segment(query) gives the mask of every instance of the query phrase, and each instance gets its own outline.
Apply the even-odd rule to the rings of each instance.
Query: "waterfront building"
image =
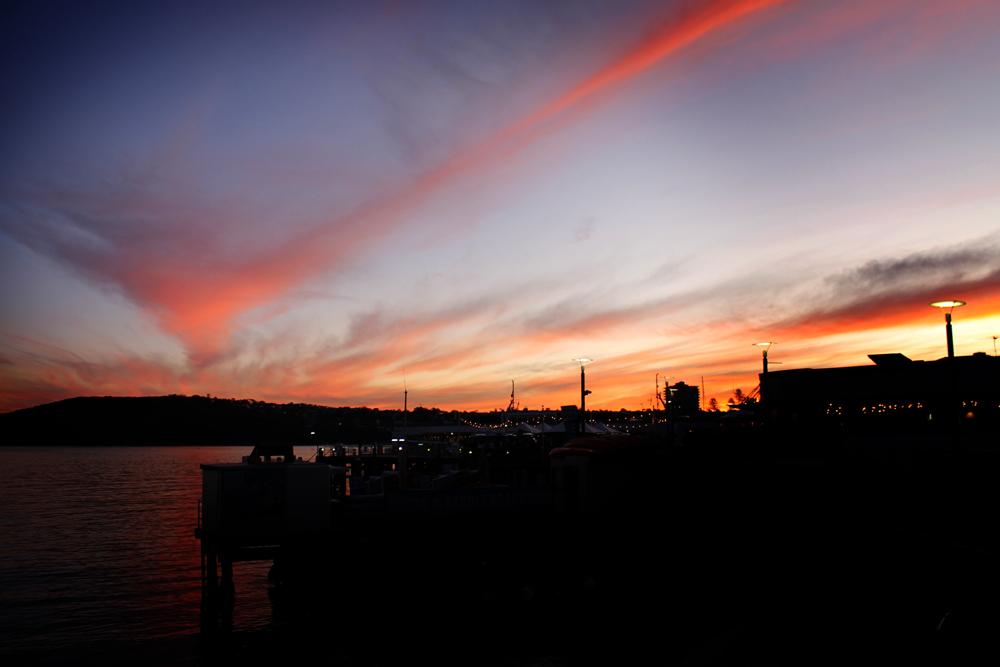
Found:
[[[834,438],[847,446],[865,446],[866,441],[876,442],[880,448],[946,449],[960,446],[979,449],[1000,447],[1000,359],[981,353],[968,356],[917,362],[899,353],[869,355],[873,365],[834,368],[781,370],[768,373],[765,415],[768,424],[778,432],[792,433],[810,431],[815,437]]]
[[[688,385],[683,382],[678,382],[668,388],[667,400],[672,401],[672,414],[674,417],[685,416],[689,417],[698,415],[700,411],[700,388],[697,386],[692,386]]]

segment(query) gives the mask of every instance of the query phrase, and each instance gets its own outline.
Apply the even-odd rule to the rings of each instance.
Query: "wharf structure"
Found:
[[[275,560],[274,577],[280,579],[300,564],[328,558],[335,550],[372,548],[375,544],[399,543],[405,535],[425,545],[429,539],[437,550],[473,535],[508,535],[510,545],[536,533],[540,544],[555,522],[570,522],[593,515],[608,499],[608,490],[618,488],[631,478],[649,443],[631,436],[606,434],[567,441],[564,433],[558,449],[531,439],[513,443],[505,438],[450,444],[401,439],[388,445],[330,447],[318,451],[315,462],[297,461],[291,447],[259,446],[241,463],[203,465],[203,494],[196,535],[201,541],[203,585],[206,594],[234,592],[232,563],[249,560]]]
[[[428,600],[441,599],[438,586],[466,593],[505,584],[536,590],[554,577],[569,584],[594,580],[616,592],[600,608],[630,608],[635,592],[660,591],[659,607],[676,622],[717,613],[719,605],[813,633],[816,627],[838,628],[838,636],[901,636],[912,642],[950,636],[949,651],[1000,621],[1000,540],[992,529],[1000,499],[1000,402],[997,359],[983,355],[919,362],[900,355],[872,355],[873,366],[777,371],[761,376],[761,400],[729,413],[713,413],[711,427],[699,435],[694,418],[676,421],[686,436],[658,446],[625,436],[595,436],[555,442],[520,435],[525,450],[505,448],[517,435],[468,433],[456,443],[411,426],[401,466],[399,441],[367,449],[330,449],[322,458],[328,480],[326,530],[319,519],[306,528],[287,521],[292,496],[233,516],[285,517],[284,533],[267,536],[271,543],[238,543],[207,519],[201,533],[203,553],[223,560],[223,584],[207,582],[206,587],[231,591],[231,560],[273,556],[277,570],[336,560],[336,553],[374,572],[396,572],[404,553],[406,571],[419,573]],[[244,463],[243,470],[309,464]],[[637,562],[663,561],[654,574]],[[217,493],[221,486],[205,483],[206,492]],[[205,565],[211,581],[215,563]],[[291,476],[261,472],[288,481]]]
[[[784,370],[761,374],[763,419],[773,438],[788,442],[808,436],[821,439],[826,446],[846,449],[945,450],[1000,450],[1000,359],[980,353],[931,361],[915,361],[899,353],[869,355],[873,365],[835,368]]]

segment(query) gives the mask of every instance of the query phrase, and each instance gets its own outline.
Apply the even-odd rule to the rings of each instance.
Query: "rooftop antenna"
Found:
[[[665,389],[663,395],[660,394],[658,382],[659,376],[657,372],[655,381],[657,401],[658,405],[662,405],[665,411],[667,407],[665,396],[669,393],[669,379],[675,379],[674,376],[664,376],[665,382]]]
[[[594,360],[589,358],[575,358],[571,360],[581,363],[581,400],[580,411],[581,429],[586,420],[585,403],[585,397],[593,392],[585,389],[585,364]]]
[[[981,340],[987,340],[992,339],[994,348],[994,357],[998,356],[997,355],[997,346],[996,342],[999,337],[1000,339],[1000,335],[995,335],[982,339],[978,339]]]
[[[408,394],[405,377],[405,366],[403,366],[404,394],[403,437],[399,444],[398,451],[397,469],[399,473],[400,490],[407,490],[407,459],[406,455],[407,441]]]
[[[517,406],[515,402],[514,382],[512,379],[511,384],[512,384],[511,399],[506,411],[509,412],[516,410]]]

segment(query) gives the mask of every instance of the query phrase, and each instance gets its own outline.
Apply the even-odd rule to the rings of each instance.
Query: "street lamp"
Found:
[[[656,373],[656,392],[657,402],[662,405],[666,414],[666,419],[672,429],[672,416],[670,412],[670,403],[669,396],[670,392],[669,385],[669,380],[674,376],[664,376],[665,384],[664,394],[660,395],[658,382],[660,374]],[[656,426],[656,411],[654,406],[652,418],[653,422],[653,432],[655,437],[659,429]]]
[[[585,396],[593,392],[586,390],[585,385],[585,363],[594,360],[587,358],[576,358],[572,361],[580,362],[581,372],[581,405],[580,412],[581,424],[585,422]]]
[[[951,320],[952,320],[952,311],[954,307],[966,306],[966,302],[956,300],[935,301],[929,305],[942,309],[949,309],[945,314],[948,358],[954,358],[954,351]]]
[[[752,345],[762,348],[763,374],[760,384],[760,402],[764,403],[765,400],[770,398],[767,384],[768,362],[768,351],[770,347],[777,343],[771,342],[759,342]]]
[[[656,393],[658,402],[662,404],[666,410],[666,402],[662,395],[659,394],[659,388],[658,381],[660,375],[656,374]],[[663,376],[665,381],[665,393],[669,387],[668,380],[673,378],[675,376]]]
[[[752,344],[761,348],[763,361],[763,373],[767,374],[768,370],[768,351],[770,346],[777,343],[771,342],[760,342]]]

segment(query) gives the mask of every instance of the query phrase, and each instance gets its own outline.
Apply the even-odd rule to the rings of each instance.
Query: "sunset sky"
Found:
[[[761,354],[751,343],[771,339],[774,370],[866,364],[870,353],[900,352],[918,360],[945,356],[944,317],[927,303],[944,298],[969,302],[954,313],[956,354],[991,353],[1000,328],[1000,3],[995,0],[738,0],[396,2],[13,2],[0,14],[0,412],[77,396],[191,394],[337,405],[401,408],[405,381],[411,406],[482,410],[507,407],[512,379],[521,408],[557,407],[579,401],[579,356],[588,357],[588,409],[648,408],[657,374],[704,387],[720,402],[756,386]]]

